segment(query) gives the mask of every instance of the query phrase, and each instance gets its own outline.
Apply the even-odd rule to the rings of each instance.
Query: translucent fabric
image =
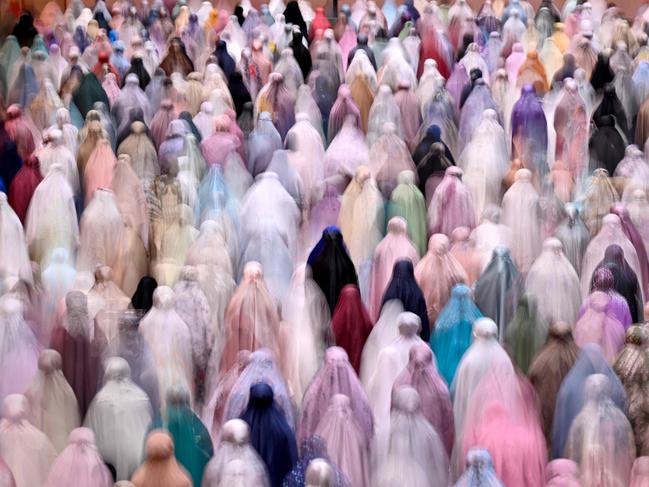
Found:
[[[107,363],[110,357],[120,357],[127,361],[131,371],[131,377],[134,383],[143,390],[150,399],[153,411],[156,415],[160,409],[160,395],[155,367],[154,356],[139,330],[141,315],[139,311],[127,311],[120,314],[118,325],[119,329],[118,334],[109,344],[105,352],[104,362]]]
[[[478,278],[482,271],[483,266],[481,254],[476,247],[474,237],[469,229],[465,227],[458,227],[452,232],[451,239],[451,244],[450,253],[456,258],[467,274],[468,279],[467,284],[472,286]]]
[[[159,386],[162,395],[172,386],[182,386],[193,392],[194,384],[194,374],[191,333],[174,308],[174,291],[166,286],[159,286],[154,292],[154,304],[150,311],[145,315],[140,324],[140,331],[151,350],[156,364]]]
[[[594,344],[587,344],[580,352],[576,362],[561,384],[557,398],[552,430],[552,458],[564,457],[568,452],[567,446],[570,441],[572,425],[589,398],[586,394],[585,385],[590,375],[597,374],[603,374],[608,378],[607,395],[617,408],[626,412],[627,406],[627,398],[622,384],[608,364],[600,347]],[[575,460],[581,461],[582,457]]]
[[[250,428],[245,421],[238,419],[232,419],[225,424],[220,439],[219,447],[214,456],[207,465],[202,483],[202,487],[224,487],[236,480],[236,485],[251,487],[255,486],[264,487],[269,487],[270,483],[265,465],[250,443]]]
[[[43,179],[40,173],[40,162],[36,156],[31,156],[24,163],[20,169],[14,176],[10,184],[8,194],[8,201],[23,225],[26,223],[26,217],[32,197],[37,187]],[[6,151],[3,157],[11,157]],[[15,154],[16,159],[19,160],[16,152]]]
[[[482,318],[475,321],[473,328],[474,342],[464,354],[458,366],[455,377],[451,385],[451,393],[453,397],[453,412],[455,420],[455,456],[461,453],[465,422],[473,401],[472,397],[482,380],[490,370],[496,368],[500,370],[512,369],[511,362],[507,354],[497,341],[497,326],[491,319]],[[482,404],[483,408],[487,404]],[[460,459],[456,458],[456,462]]]
[[[277,341],[277,335],[279,331],[279,319],[273,299],[266,285],[260,264],[250,261],[245,267],[242,282],[230,301],[225,314],[225,343],[223,355],[221,362],[221,370],[227,370],[233,365],[238,351],[246,349],[253,351],[261,347],[268,347],[279,355],[279,345]],[[252,309],[248,309],[252,304]]]
[[[429,323],[434,323],[451,296],[451,289],[457,284],[467,282],[466,272],[449,251],[449,240],[445,235],[435,234],[429,239],[428,252],[422,257],[415,269],[415,277],[426,299]],[[422,338],[427,341],[429,338],[429,334],[422,334]]]
[[[479,79],[474,84],[474,86],[466,100],[464,106],[467,109],[463,109],[460,116],[459,131],[459,148],[463,149],[471,139],[475,130],[479,124],[486,109],[498,110],[496,104],[491,94],[489,87],[484,81]]]
[[[173,104],[170,99],[166,99],[161,102],[159,109],[152,118],[149,127],[152,138],[158,150],[160,149],[160,146],[166,137],[169,125],[171,121],[178,118],[178,114],[175,112]]]
[[[298,408],[304,393],[320,366],[324,358],[326,348],[333,340],[332,332],[330,326],[330,313],[325,296],[308,273],[306,265],[297,268],[293,276],[290,290],[282,303],[281,313],[283,318],[281,326],[283,347],[282,367]]]
[[[646,400],[642,391],[647,378],[645,371],[647,362],[649,358],[644,348],[649,338],[643,327],[633,326],[627,330],[624,348],[618,356],[614,364],[614,370],[623,384],[629,400],[629,419],[633,428],[638,455],[644,454],[647,450],[646,441],[647,424],[645,420],[644,413],[647,407]]]
[[[476,220],[478,220],[488,205],[498,205],[500,197],[500,184],[509,167],[509,158],[505,133],[498,121],[497,113],[491,109],[487,109],[483,114],[482,120],[475,130],[471,139],[464,148],[457,162],[464,172],[462,179],[472,196],[473,206]],[[490,150],[485,150],[488,146]]]
[[[382,85],[379,89],[374,100],[368,116],[367,141],[368,146],[372,147],[380,135],[383,127],[386,122],[390,122],[394,124],[397,134],[401,135],[402,131],[401,124],[401,114],[399,108],[389,87]]]
[[[343,394],[350,398],[352,407],[352,414],[355,421],[364,433],[365,437],[370,438],[373,434],[373,417],[368,399],[358,378],[347,357],[347,353],[341,347],[332,347],[327,350],[324,363],[316,375],[306,391],[302,402],[301,421],[299,429],[299,437],[303,440],[310,438],[314,433],[319,423],[326,413],[329,404],[334,395]]]
[[[468,408],[461,439],[463,451],[476,446],[484,445],[493,455],[496,472],[506,485],[542,485],[547,458],[546,444],[537,418],[536,399],[529,383],[518,376],[511,364],[491,364],[474,390],[472,396],[472,401]],[[506,430],[508,434],[506,438],[501,433]]]
[[[24,232],[20,221],[14,211],[8,203],[6,193],[0,193],[0,275],[4,278],[16,278],[23,279],[28,282],[32,282],[32,270],[30,261]]]
[[[131,300],[120,289],[113,280],[113,276],[111,268],[106,266],[99,266],[95,269],[94,276],[95,282],[87,293],[89,318],[94,321],[96,320],[97,324],[109,340],[113,338],[117,332],[119,314],[129,306]]]
[[[297,235],[300,224],[301,215],[295,201],[282,185],[276,173],[267,172],[257,177],[256,181],[247,192],[241,204],[240,217],[240,228],[242,255],[240,262],[240,274],[247,261],[259,261],[263,267],[265,276],[272,294],[278,302],[289,287],[297,249]]]
[[[160,174],[160,168],[154,144],[147,134],[145,124],[138,121],[131,124],[130,128],[131,132],[118,147],[117,155],[128,154],[131,158],[131,164],[135,172],[142,181],[152,181],[156,176]]]
[[[53,164],[60,164],[64,170],[69,183],[76,196],[80,193],[80,187],[79,176],[73,155],[64,143],[62,132],[57,129],[48,132],[50,143],[44,146],[38,153],[40,164],[41,175],[44,177],[49,173]]]
[[[640,267],[636,251],[631,242],[624,234],[620,220],[617,215],[609,214],[602,219],[602,227],[589,244],[584,255],[582,266],[581,282],[582,296],[587,296],[590,290],[590,285],[593,273],[610,245],[618,245],[622,248],[624,257],[628,264],[637,276],[641,276]]]
[[[605,374],[593,374],[586,379],[583,392],[584,400],[582,408],[572,423],[565,449],[566,456],[579,464],[582,482],[588,485],[628,485],[635,453],[632,429],[623,411],[618,408],[612,398],[612,385]]]
[[[333,140],[347,118],[350,117],[354,120],[356,126],[361,128],[361,114],[352,97],[350,89],[347,85],[343,84],[338,88],[338,96],[331,109],[328,121],[327,137],[329,144]]]
[[[430,234],[441,233],[450,236],[455,228],[462,226],[472,229],[476,226],[473,196],[463,181],[463,170],[452,165],[446,169],[444,177],[435,190],[428,208],[428,226]]]
[[[370,161],[369,156],[369,148],[365,141],[365,137],[360,127],[355,124],[353,117],[346,120],[336,136],[331,142],[327,149],[324,162],[325,166],[325,177],[329,178],[339,188],[340,192],[344,191],[347,181],[353,178],[357,171],[362,166],[369,166]]]
[[[399,374],[408,365],[410,348],[415,345],[425,343],[417,336],[421,326],[419,318],[414,313],[402,312],[397,319],[398,335],[387,346],[383,347],[375,357],[372,364],[372,357],[364,356],[366,367],[362,370],[363,374],[361,378],[366,388],[377,426],[381,428],[389,422],[389,400],[395,380]]]
[[[139,81],[138,76],[132,73],[126,76],[124,85],[119,96],[111,108],[111,112],[117,124],[117,132],[122,133],[130,121],[129,113],[134,107],[139,107],[143,110],[144,122],[149,126],[151,122],[152,113],[149,99],[139,86]]]
[[[288,161],[299,177],[303,185],[306,199],[305,203],[311,206],[320,196],[320,185],[325,176],[325,151],[320,132],[314,128],[305,112],[296,112],[296,124],[289,131],[286,138],[286,145],[288,149]]]
[[[416,390],[408,386],[402,386],[394,391],[392,395],[392,406],[387,431],[377,432],[377,450],[374,456],[374,473],[376,477],[376,486],[389,486],[402,481],[406,476],[410,479],[409,483],[414,486],[423,486],[430,485],[431,481],[446,485],[448,472],[448,458],[442,442],[439,435],[423,415],[421,409],[421,400]],[[386,443],[380,445],[382,438]]]
[[[113,479],[108,469],[104,463],[95,444],[95,436],[91,429],[85,428],[76,428],[70,434],[67,445],[53,463],[49,473],[46,485],[54,487],[59,486],[74,486],[95,485],[99,487],[112,487]]]
[[[385,198],[389,198],[392,192],[398,184],[398,175],[404,171],[410,171],[415,175],[416,168],[413,162],[406,144],[402,138],[396,134],[396,127],[390,122],[386,122],[381,129],[381,134],[375,141],[370,150],[369,154],[370,168],[373,176],[376,180],[378,186]]]
[[[77,400],[61,369],[62,361],[60,354],[53,350],[43,350],[40,355],[38,361],[38,371],[32,382],[26,390],[25,395],[29,403],[29,413],[30,422],[44,433],[51,442],[58,453],[65,448],[70,432],[80,424],[80,420]]]
[[[588,229],[582,219],[579,211],[576,205],[572,204],[565,205],[566,216],[563,222],[559,225],[555,231],[555,236],[561,241],[566,257],[580,276],[581,268],[582,260],[590,239],[590,235]]]
[[[13,475],[17,487],[25,487],[35,485],[45,485],[49,469],[54,461],[56,454],[53,446],[43,433],[28,421],[28,406],[27,399],[19,394],[12,394],[4,398],[3,403],[2,420],[0,420],[0,454]]]
[[[391,280],[393,268],[397,261],[405,259],[410,260],[414,266],[418,263],[419,257],[417,251],[407,236],[407,225],[406,221],[398,217],[394,217],[388,223],[388,233],[375,249],[372,261],[372,271],[370,279],[370,296],[369,300],[370,304],[369,308],[370,314],[375,320],[378,318],[383,301],[383,294]]]
[[[146,202],[146,197],[140,180],[132,165],[132,160],[128,154],[123,154],[118,157],[113,173],[112,178],[111,188],[113,192],[117,207],[125,225],[129,227],[137,233],[145,247],[148,249],[149,225]]]
[[[72,288],[75,282],[76,272],[75,268],[71,265],[69,253],[64,249],[55,249],[52,255],[52,262],[41,273],[41,281],[44,293],[44,308],[46,312],[53,316],[59,305],[65,296]],[[49,338],[41,341],[48,343]]]
[[[155,486],[164,487],[192,487],[192,482],[190,477],[183,468],[179,465],[174,457],[174,443],[172,437],[167,433],[161,430],[155,430],[150,433],[146,439],[146,460],[137,470],[131,478],[132,482],[135,487],[151,487]]]
[[[538,312],[542,328],[539,335],[544,339],[549,325],[556,321],[564,321],[572,324],[576,321],[581,303],[579,277],[563,252],[563,246],[559,240],[551,238],[544,241],[542,251],[529,270],[525,284],[526,292],[535,296],[538,302]]]
[[[356,171],[354,178],[349,184],[342,197],[339,219],[339,227],[349,245],[349,254],[360,273],[362,265],[366,265],[371,258],[373,250],[382,238],[384,221],[384,212],[383,199],[377,187],[377,183],[372,177],[369,169],[365,166],[360,166]]]
[[[524,373],[527,373],[530,363],[545,340],[547,332],[546,323],[539,316],[536,296],[526,294],[521,297],[519,301],[518,306],[512,320],[508,325],[505,340],[509,348],[512,360]]]
[[[271,115],[267,112],[263,112],[259,114],[258,121],[250,135],[247,142],[248,160],[248,170],[255,176],[266,170],[271,159],[274,151],[282,148],[282,139],[272,122]]]
[[[337,464],[353,486],[370,487],[370,462],[369,445],[371,438],[367,437],[352,415],[351,403],[349,398],[342,394],[335,394],[329,403],[327,411],[321,420],[316,430],[316,435],[321,437],[325,441],[327,452],[331,452],[330,459]]]
[[[110,359],[106,364],[106,369],[104,377],[104,385],[94,398],[88,411],[84,424],[95,433],[97,447],[104,461],[115,467],[117,480],[123,480],[129,478],[141,462],[142,448],[148,427],[152,417],[151,404],[146,394],[130,380],[130,368],[124,359],[116,357]]]
[[[548,444],[551,448],[551,435],[557,395],[565,377],[570,371],[576,360],[579,350],[572,337],[572,326],[564,322],[558,322],[551,325],[546,342],[533,359],[528,370],[528,376],[539,397],[543,429]]]
[[[426,250],[426,246],[427,242],[426,237],[427,232],[426,217],[427,210],[425,198],[417,186],[414,172],[406,170],[399,173],[397,182],[399,183],[392,192],[387,208],[388,214],[388,223],[392,218],[399,217],[404,219],[407,225],[407,235],[414,245],[418,255],[423,255]]]
[[[23,317],[23,306],[19,300],[7,295],[0,304],[0,320],[1,324],[0,345],[0,358],[5,371],[0,377],[0,397],[4,398],[10,394],[23,393],[37,374],[37,366],[40,346],[29,325]]]
[[[467,452],[466,461],[466,466],[464,472],[453,487],[504,487],[502,483],[495,472],[493,461],[489,453],[486,449],[478,448],[472,448]]]
[[[445,447],[447,454],[451,454],[454,438],[454,421],[450,396],[447,385],[439,374],[436,367],[434,357],[429,347],[424,344],[416,344],[411,347],[409,353],[409,361],[407,367],[399,374],[394,382],[393,393],[405,386],[410,386],[418,392],[421,404],[421,413],[435,429]]]
[[[530,168],[542,178],[548,171],[547,157],[548,139],[548,131],[546,118],[541,101],[534,92],[533,88],[525,85],[522,90],[520,99],[514,104],[512,112],[512,157],[521,159],[526,167]]]
[[[279,73],[271,73],[268,83],[259,91],[255,105],[254,119],[258,119],[256,115],[265,111],[271,113],[273,122],[281,137],[284,138],[286,134],[295,121],[294,114],[294,107],[295,101],[286,87],[283,76]]]
[[[37,146],[36,142],[40,140],[38,130],[33,124],[30,119],[23,115],[20,105],[15,104],[8,106],[4,127],[10,139],[15,142],[18,153],[22,160],[26,160],[34,151]]]
[[[582,197],[583,201],[583,219],[590,232],[592,238],[600,231],[603,221],[603,217],[609,213],[611,206],[620,198],[607,171],[602,168],[597,168],[587,181],[585,191]]]
[[[588,306],[578,321],[576,321],[574,334],[577,345],[582,347],[588,343],[595,343],[601,347],[605,357],[611,364],[623,347],[624,342],[625,330],[623,324],[617,319],[609,314],[607,309],[610,304],[612,297],[603,292],[596,291],[589,297]]]
[[[112,268],[117,267],[121,248],[123,244],[124,224],[115,202],[114,194],[109,189],[98,189],[84,211],[80,223],[80,243],[77,267],[79,271],[91,272],[99,265],[107,265]]]
[[[577,85],[574,81],[567,81],[564,85],[555,109],[553,125],[556,133],[556,147],[555,154],[556,160],[561,160],[566,166],[575,181],[580,181],[587,166],[588,120],[588,115],[585,104],[579,93]]]
[[[562,458],[549,462],[546,468],[546,487],[557,487],[561,486],[568,487],[582,487],[579,478],[579,466],[572,460]]]
[[[465,284],[458,284],[453,287],[449,301],[438,316],[430,342],[431,347],[434,353],[441,376],[445,379],[447,384],[452,384],[457,368],[462,357],[471,344],[472,338],[472,331],[475,321],[484,316],[473,302],[470,289]]]
[[[630,487],[642,487],[646,486],[649,479],[649,473],[647,457],[645,456],[641,456],[636,458],[633,464],[632,470],[631,472]]]
[[[504,337],[506,327],[514,313],[519,297],[522,293],[523,287],[522,277],[513,261],[509,249],[502,246],[496,246],[492,254],[491,259],[480,277],[475,284],[475,302],[485,315],[495,320],[498,325],[501,341]]]

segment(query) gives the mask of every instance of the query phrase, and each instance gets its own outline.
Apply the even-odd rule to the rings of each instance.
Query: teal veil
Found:
[[[434,331],[431,337],[430,344],[437,360],[439,372],[449,385],[452,383],[458,365],[463,355],[472,343],[472,329],[474,321],[484,316],[473,302],[470,288],[463,284],[456,284],[452,290],[450,299],[437,318]]]

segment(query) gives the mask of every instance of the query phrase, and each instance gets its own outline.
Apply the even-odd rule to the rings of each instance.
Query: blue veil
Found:
[[[236,225],[235,217],[237,214],[236,209],[232,208],[228,189],[225,181],[222,167],[218,165],[213,165],[201,182],[198,189],[198,201],[195,210],[195,217],[196,225],[199,226],[205,221],[209,220],[220,221],[223,211],[227,211],[231,221]]]
[[[471,296],[471,291],[465,284],[456,284],[452,290],[450,299],[437,318],[434,331],[430,341],[430,345],[437,360],[437,365],[440,373],[449,385],[453,382],[456,370],[463,355],[471,344],[473,323],[479,318],[484,316],[474,303]]]
[[[250,442],[267,466],[272,487],[281,487],[284,479],[298,461],[296,438],[284,416],[275,405],[273,389],[267,384],[262,382],[250,387],[250,396],[247,409],[241,418],[250,426]]]
[[[589,375],[596,374],[603,374],[607,376],[610,382],[610,391],[611,399],[617,407],[626,413],[627,405],[627,399],[623,385],[604,357],[601,348],[595,344],[588,344],[582,348],[574,365],[561,384],[557,398],[552,431],[552,458],[562,458],[572,422],[582,409],[584,402],[584,385]]]

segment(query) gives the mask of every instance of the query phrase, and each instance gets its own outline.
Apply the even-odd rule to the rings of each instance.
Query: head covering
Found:
[[[251,444],[259,454],[267,466],[272,487],[280,487],[284,478],[293,468],[298,458],[295,437],[284,416],[275,404],[273,390],[268,384],[261,382],[251,386],[248,406],[241,418],[250,426]]]
[[[157,282],[154,278],[147,276],[140,278],[136,291],[131,300],[131,304],[134,309],[139,311],[144,314],[148,312],[153,306],[153,297],[155,290],[158,286]]]
[[[146,442],[146,460],[143,464],[134,474],[131,480],[135,487],[192,487],[192,482],[189,476],[178,464],[174,456],[174,445],[173,440],[169,434],[160,430],[154,430],[148,436]]]

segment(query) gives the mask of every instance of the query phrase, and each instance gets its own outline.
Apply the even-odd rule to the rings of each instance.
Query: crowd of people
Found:
[[[0,487],[449,487],[649,487],[649,331],[644,323],[649,293],[649,3],[629,13],[601,0],[569,0],[561,9],[548,0],[535,9],[525,0],[485,0],[477,12],[466,2],[356,0],[341,6],[333,21],[306,0],[273,0],[257,8],[245,0],[233,7],[224,0],[118,0],[90,5],[71,0],[64,11],[53,1],[30,13],[4,1],[0,55]]]

